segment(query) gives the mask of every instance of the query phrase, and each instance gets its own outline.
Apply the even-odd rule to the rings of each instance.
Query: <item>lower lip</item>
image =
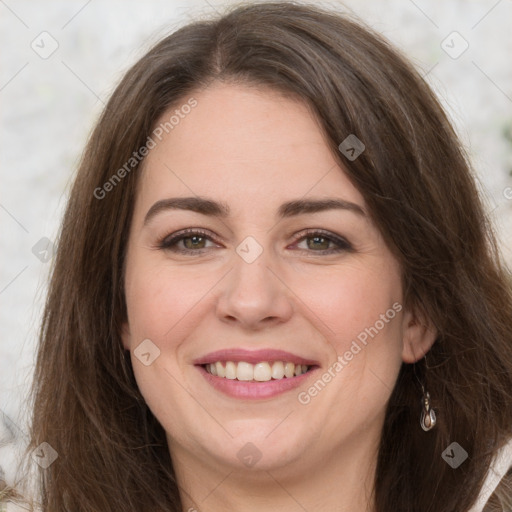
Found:
[[[206,371],[203,366],[197,365],[197,367],[207,382],[219,391],[233,398],[246,399],[262,399],[274,397],[296,388],[303,384],[317,368],[312,368],[306,373],[296,377],[272,380],[263,382],[249,381],[239,381],[235,379],[229,379],[215,376]]]

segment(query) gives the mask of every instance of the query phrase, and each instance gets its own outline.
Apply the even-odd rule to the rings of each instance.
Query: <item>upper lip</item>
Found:
[[[192,361],[196,365],[201,365],[214,363],[219,361],[248,362],[246,363],[256,364],[260,362],[271,361],[279,361],[290,362],[295,364],[314,365],[318,365],[318,362],[311,359],[308,359],[286,351],[273,349],[248,350],[239,348],[233,348],[215,351],[200,357]]]

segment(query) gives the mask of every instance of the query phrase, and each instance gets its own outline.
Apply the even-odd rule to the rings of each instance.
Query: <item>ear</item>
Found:
[[[413,308],[404,313],[402,322],[403,342],[402,360],[406,363],[413,363],[421,359],[430,349],[434,343],[437,337],[437,331],[431,322],[422,316],[419,316]]]
[[[131,335],[128,321],[124,321],[121,327],[121,336],[122,342],[124,349],[129,351],[130,350],[131,342]]]

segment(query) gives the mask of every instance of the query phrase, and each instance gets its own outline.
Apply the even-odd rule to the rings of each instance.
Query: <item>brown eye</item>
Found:
[[[199,249],[205,248],[206,238],[204,237],[197,236],[193,236],[191,237],[184,237],[180,240],[184,242],[183,243],[186,249],[194,249],[201,248]]]
[[[331,242],[327,237],[314,236],[316,237],[306,237],[308,248],[313,249],[325,250],[329,249],[329,246]]]
[[[326,254],[330,254],[344,252],[349,252],[353,250],[352,246],[344,239],[338,236],[328,232],[314,230],[309,232],[303,233],[296,244],[299,249],[312,253],[318,253],[319,255]],[[304,244],[302,247],[299,245]]]
[[[216,245],[210,235],[202,231],[201,231],[191,229],[175,233],[165,237],[157,246],[161,249],[174,252],[191,254],[195,253],[199,254],[208,249]],[[212,245],[207,245],[209,241]]]

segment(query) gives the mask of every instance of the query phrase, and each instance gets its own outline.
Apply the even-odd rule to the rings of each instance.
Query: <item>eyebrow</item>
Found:
[[[230,207],[225,203],[215,201],[207,198],[197,197],[178,197],[162,199],[158,201],[151,206],[146,215],[144,221],[144,225],[148,224],[150,220],[160,213],[173,209],[191,211],[205,215],[222,218],[227,218],[230,214]],[[294,200],[283,203],[279,208],[277,214],[278,218],[287,218],[303,214],[320,212],[333,209],[346,210],[354,213],[362,217],[366,216],[365,210],[359,205],[342,199],[334,198],[324,198],[322,199]]]

